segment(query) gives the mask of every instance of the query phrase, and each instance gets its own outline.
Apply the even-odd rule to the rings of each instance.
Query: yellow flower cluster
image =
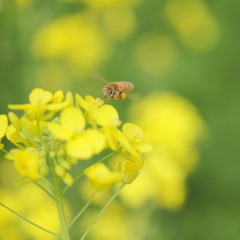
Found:
[[[141,173],[141,175],[133,185],[128,188],[123,189],[120,195],[129,206],[136,208],[143,206],[145,202],[150,199],[161,206],[169,209],[173,209],[179,207],[184,203],[186,195],[186,179],[189,174],[194,168],[196,164],[198,156],[198,151],[196,147],[197,142],[204,129],[203,121],[195,108],[189,101],[178,95],[166,92],[157,92],[152,94],[133,105],[130,111],[132,119],[143,128],[145,139],[153,145],[153,151],[145,156],[146,162],[144,169]]]
[[[76,164],[78,160],[88,160],[108,148],[119,153],[128,160],[123,171],[120,167],[116,172],[112,172],[102,163],[96,163],[84,171],[85,175],[89,178],[92,188],[96,191],[102,191],[119,181],[127,184],[132,182],[137,176],[143,165],[142,153],[151,151],[150,144],[142,142],[142,130],[136,125],[129,123],[123,125],[122,131],[117,128],[121,123],[117,111],[113,106],[105,104],[101,99],[95,99],[89,95],[84,99],[76,93],[75,101],[71,92],[68,92],[65,97],[62,91],[58,91],[54,94],[42,89],[36,88],[29,94],[29,103],[25,104],[13,105],[7,106],[12,110],[23,110],[24,114],[19,118],[15,113],[11,112],[8,114],[11,125],[8,126],[6,115],[0,115],[0,123],[1,125],[0,138],[4,137],[5,133],[8,140],[17,146],[9,151],[5,156],[6,159],[14,161],[15,167],[20,175],[35,181],[47,175],[49,171],[61,178],[69,186],[74,182],[73,178],[69,172],[73,164]]]

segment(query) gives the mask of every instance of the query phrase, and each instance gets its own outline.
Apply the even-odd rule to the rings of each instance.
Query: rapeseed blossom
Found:
[[[1,150],[4,146],[1,142],[2,138],[5,136],[8,125],[8,120],[6,115],[5,114],[1,114],[0,117],[0,148]]]
[[[104,105],[103,101],[86,95],[85,101],[81,96],[76,93],[76,102],[78,106],[73,106],[73,98],[70,92],[66,95],[65,99],[62,91],[57,91],[54,95],[50,92],[37,88],[29,94],[29,103],[25,104],[14,105],[10,104],[9,107],[12,110],[23,110],[25,114],[20,118],[13,112],[8,113],[11,124],[7,130],[7,136],[8,140],[15,144],[20,149],[12,149],[6,156],[7,159],[15,162],[16,169],[20,174],[33,180],[39,179],[47,174],[49,168],[49,164],[56,174],[61,177],[66,184],[71,185],[74,181],[68,171],[71,170],[71,165],[77,163],[78,160],[88,160],[94,155],[98,154],[108,147],[119,152],[130,160],[138,162],[141,157],[141,152],[151,151],[150,145],[146,143],[140,143],[142,133],[137,126],[129,124],[123,126],[123,132],[117,128],[121,123],[116,109],[110,105]],[[50,164],[48,159],[52,157],[54,161]],[[87,128],[87,123],[91,124],[92,128]],[[59,112],[59,116],[54,115]],[[84,114],[80,108],[83,108]],[[6,117],[1,117],[6,120]]]
[[[94,193],[86,204],[89,204],[95,193],[104,191],[120,181],[121,186],[106,205],[103,211],[117,195],[124,185],[132,183],[137,177],[144,164],[142,154],[152,150],[151,145],[142,141],[143,131],[137,126],[131,123],[124,124],[121,131],[119,128],[122,122],[117,111],[113,106],[106,104],[100,99],[95,99],[91,96],[86,96],[85,99],[76,93],[75,100],[71,91],[64,96],[63,91],[58,91],[54,94],[39,88],[34,88],[29,96],[29,103],[23,104],[9,104],[8,107],[12,110],[18,110],[18,115],[12,111],[5,115],[0,115],[0,122],[1,126],[0,135],[0,139],[5,136],[10,142],[14,144],[14,147],[8,151],[1,146],[1,150],[5,153],[5,159],[12,161],[21,178],[21,183],[33,182],[48,194],[53,200],[57,206],[62,232],[62,236],[51,232],[51,234],[60,237],[65,240],[70,240],[68,228],[76,221],[76,217],[70,222],[67,228],[65,216],[63,211],[62,194],[81,176],[85,175],[89,181]],[[94,163],[82,170],[75,180],[71,174],[72,166],[82,160],[86,161],[99,154],[106,149],[114,151],[110,155]],[[111,171],[107,165],[101,162],[117,152],[126,159],[123,168],[121,162],[116,162],[114,171]],[[64,191],[60,188],[62,180],[67,186]],[[0,202],[1,206],[11,211],[21,217],[21,216]],[[8,127],[8,117],[11,123]],[[19,111],[24,113],[20,116]],[[77,216],[81,216],[81,211]]]
[[[93,165],[85,170],[84,172],[86,176],[87,176],[94,191],[96,191],[100,192],[105,190],[111,186],[115,183],[121,181],[123,178],[124,174],[121,172],[111,172],[103,163],[100,163]]]

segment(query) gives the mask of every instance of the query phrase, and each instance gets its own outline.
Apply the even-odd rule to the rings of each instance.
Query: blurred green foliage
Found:
[[[87,94],[97,96],[104,84],[89,77],[91,71],[97,72],[109,81],[132,81],[135,86],[135,92],[140,93],[143,97],[155,90],[176,92],[190,100],[198,109],[207,127],[207,136],[201,144],[200,160],[195,171],[188,180],[188,195],[186,203],[180,210],[172,211],[157,209],[150,219],[160,225],[158,229],[144,239],[149,240],[161,239],[168,240],[176,239],[181,240],[209,240],[240,239],[240,233],[240,196],[238,189],[240,166],[240,152],[238,147],[240,132],[239,124],[240,114],[239,108],[240,104],[239,92],[240,86],[239,76],[240,72],[239,63],[239,43],[240,39],[239,24],[239,2],[233,0],[225,1],[197,1],[196,10],[193,6],[189,11],[193,14],[186,20],[190,23],[202,8],[206,10],[210,17],[210,21],[216,22],[217,40],[208,48],[189,44],[185,40],[184,35],[166,14],[166,7],[174,1],[167,0],[160,1],[156,0],[151,1],[143,0],[129,8],[132,13],[136,23],[128,36],[122,38],[112,37],[101,32],[101,37],[106,37],[106,42],[102,41],[108,47],[103,57],[89,67],[89,71],[83,74],[78,72],[78,64],[72,69],[63,58],[49,58],[44,55],[34,54],[33,45],[33,39],[41,27],[62,17],[74,15],[89,10],[88,1],[72,1],[40,0],[24,1],[0,0],[0,75],[1,113],[7,113],[7,104],[27,102],[27,96],[33,87],[42,87],[47,90],[55,91],[59,88],[65,91],[71,90],[79,93],[83,96]],[[122,120],[126,122],[128,117],[126,109],[132,102],[127,99],[123,102],[112,102],[120,112]],[[154,42],[144,45],[147,41],[159,35],[165,44],[162,48],[156,49]],[[93,9],[91,15],[98,20],[103,18],[103,9]],[[72,189],[69,200],[77,208],[78,202]],[[207,28],[198,38],[200,43],[204,34],[211,35]],[[178,19],[184,16],[187,12],[177,15],[178,11],[173,15]],[[178,1],[181,7],[188,1]],[[40,44],[48,44],[42,38]],[[141,58],[146,55],[147,63]],[[97,22],[102,28],[104,22]],[[45,79],[47,73],[51,73],[49,78]],[[17,3],[26,2],[25,6]],[[165,59],[161,65],[161,58]],[[190,43],[195,40],[190,38]]]

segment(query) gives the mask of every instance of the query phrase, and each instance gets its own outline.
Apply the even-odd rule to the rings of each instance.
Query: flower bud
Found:
[[[22,127],[20,121],[18,117],[15,113],[11,112],[9,112],[8,115],[9,119],[12,124],[17,130],[21,130]]]

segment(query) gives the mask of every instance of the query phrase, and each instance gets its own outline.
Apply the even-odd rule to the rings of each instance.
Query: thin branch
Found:
[[[69,229],[81,215],[86,209],[88,207],[96,193],[97,192],[94,192],[91,197],[90,197],[88,201],[76,216],[70,223],[67,228]]]
[[[84,240],[86,236],[96,222],[102,214],[114,199],[125,185],[123,182],[122,185],[120,187],[112,197],[107,203],[97,216],[93,221],[84,234],[81,238],[80,240]]]
[[[16,215],[27,222],[42,230],[50,234],[62,239],[62,236],[53,232],[50,231],[36,224],[24,217],[20,214],[11,209],[5,205],[1,203],[0,204],[2,206]]]
[[[56,200],[54,196],[49,192],[48,191],[47,189],[46,189],[42,186],[36,182],[32,182],[35,184],[40,188],[48,195],[54,200],[55,203],[56,201]]]

